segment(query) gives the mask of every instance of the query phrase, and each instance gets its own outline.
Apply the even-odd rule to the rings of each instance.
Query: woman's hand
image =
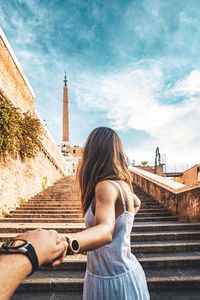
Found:
[[[61,253],[59,257],[58,257],[52,262],[51,266],[52,268],[56,267],[61,264],[64,260],[66,256],[68,245],[68,243],[67,246],[65,250]],[[59,236],[57,238],[57,243],[60,243],[64,241],[65,241],[67,244],[66,239],[64,235],[59,234]]]

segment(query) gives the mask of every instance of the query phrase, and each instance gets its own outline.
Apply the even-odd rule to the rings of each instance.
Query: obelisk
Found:
[[[63,95],[63,132],[62,145],[68,146],[69,144],[69,117],[68,100],[68,90],[67,81],[66,70],[65,72],[64,80]]]

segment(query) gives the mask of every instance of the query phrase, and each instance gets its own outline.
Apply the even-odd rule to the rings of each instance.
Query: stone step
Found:
[[[138,218],[139,216],[142,217],[149,217],[153,216],[151,217],[162,216],[171,216],[171,213],[169,212],[164,211],[158,212],[142,212],[139,210],[137,214]]]
[[[155,224],[147,223],[149,224],[143,223],[134,223],[133,226],[132,232],[145,231],[154,231],[155,233],[158,231],[168,231],[187,230],[200,230],[200,223],[194,223],[176,222],[171,222],[163,223],[164,222]]]
[[[196,230],[197,231],[180,231],[170,232],[172,231],[166,232],[161,231],[153,232],[136,232],[131,234],[131,240],[132,242],[137,241],[150,241],[177,240],[181,240],[185,239],[186,241],[189,240],[200,239],[200,231]]]
[[[52,207],[60,206],[65,207],[81,207],[81,204],[79,203],[71,203],[67,201],[64,203],[56,202],[52,202],[44,203],[42,202],[33,204],[29,203],[28,203],[21,205],[22,208],[25,207]]]
[[[37,213],[35,214],[41,213],[39,214],[43,213],[54,214],[58,213],[60,214],[61,210],[63,213],[80,212],[81,212],[81,208],[67,207],[67,208],[60,206],[57,206],[53,207],[47,207],[49,208],[43,207],[39,208],[37,207],[30,207],[32,208],[24,207],[19,207],[15,209],[17,210],[11,211],[10,210],[10,214],[19,213]],[[145,213],[149,211],[152,212],[157,212],[161,210],[159,209],[154,210],[142,209],[137,213],[137,217],[138,216],[140,212],[145,212]],[[162,213],[162,210],[161,211]]]
[[[80,207],[78,206],[62,206],[58,205],[50,206],[45,206],[45,208],[42,204],[41,206],[36,206],[32,205],[34,206],[24,206],[18,207],[17,206],[16,211],[19,210],[24,210],[22,209],[31,210],[45,210],[54,209],[59,210],[57,209],[62,210],[72,210],[79,209],[80,211]]]
[[[189,267],[200,266],[200,252],[183,252],[175,253],[171,252],[173,253],[147,253],[143,254],[139,253],[134,254],[135,256],[141,264],[144,269],[151,268],[155,268],[171,267],[175,268],[176,267]],[[61,265],[54,269],[55,271],[56,269],[69,270],[67,271],[74,270],[85,271],[86,267],[86,255],[74,255],[72,256],[67,256],[65,260]]]
[[[68,201],[64,202],[66,203],[54,202],[50,202],[46,203],[40,202],[35,204],[31,203],[26,203],[21,205],[20,207],[42,207],[40,208],[44,207],[46,208],[47,207],[55,207],[59,206],[64,207],[81,207],[80,201],[79,203],[71,203]]]
[[[74,189],[70,187],[71,188],[67,187],[59,187],[54,186],[50,187],[43,191],[33,196],[34,197],[42,195],[45,195],[51,193],[55,193],[53,194],[57,193],[59,194],[62,193],[70,193],[74,195],[78,196],[78,194],[76,190],[77,189]]]
[[[80,209],[71,209],[65,210],[58,208],[56,209],[46,210],[42,209],[40,210],[36,210],[20,209],[13,211],[10,212],[10,215],[24,214],[30,215],[31,214],[42,214],[47,215],[51,214],[53,216],[57,214],[61,215],[60,214],[62,213],[67,215],[76,214],[81,214],[81,213]]]
[[[141,207],[153,208],[156,207],[154,208],[158,208],[162,207],[162,205],[158,203],[155,202],[151,203],[145,202],[141,202]]]
[[[29,218],[17,218],[11,217],[13,218],[5,217],[7,218],[0,219],[0,223],[7,223],[11,222],[16,223],[28,223],[32,222],[37,223],[61,223],[69,223],[69,222],[73,223],[77,223],[84,222],[84,218],[66,218],[68,217],[60,218],[36,218],[34,217],[33,219]],[[136,215],[135,220],[135,221],[140,222],[147,222],[152,221],[156,222],[165,221],[173,221],[178,220],[178,218],[174,216],[153,217],[137,217]]]
[[[71,180],[69,181],[68,179],[62,182],[58,181],[53,184],[53,187],[59,186],[63,187],[68,186],[70,186],[70,188],[75,189],[76,188],[75,183],[73,178],[72,182]]]
[[[44,197],[38,196],[37,198],[33,198],[29,200],[31,201],[57,201],[55,200],[62,201],[69,200],[71,199],[71,195],[63,195],[62,197],[60,196],[44,196],[46,197],[42,196]]]
[[[77,218],[82,217],[81,213],[79,212],[75,214],[73,214],[67,211],[67,213],[62,212],[58,213],[51,212],[51,211],[48,213],[41,213],[37,211],[35,211],[30,214],[31,213],[25,213],[21,212],[17,211],[19,212],[12,212],[9,217],[20,218],[57,218]],[[163,212],[159,213],[155,212],[157,213],[141,213],[143,214],[137,213],[137,217],[141,216],[142,217],[148,217],[167,216],[171,216],[170,213]]]
[[[76,201],[80,201],[80,198],[76,196],[73,196],[72,194],[70,195],[59,197],[58,195],[56,198],[49,196],[51,195],[46,195],[40,196],[38,195],[30,198],[29,201],[54,201],[52,200],[57,201],[63,201],[67,199],[68,200]],[[145,200],[141,201],[141,204],[156,204],[161,205],[161,204],[153,200],[149,201],[151,200],[146,200],[144,201]]]
[[[57,213],[67,212],[72,213],[70,212],[82,213],[81,208],[79,207],[68,207],[56,206],[54,207],[35,207],[35,209],[32,207],[19,207],[14,210],[10,211],[10,214],[15,213],[37,213],[35,214],[48,213],[53,214]]]
[[[162,268],[153,266],[154,267],[145,267],[141,264],[144,270],[145,274],[147,278],[162,276],[173,276],[180,275],[180,277],[187,276],[200,276],[200,268],[196,268],[193,266],[179,266],[175,268],[173,267],[166,267]],[[70,269],[72,270],[59,268],[53,269],[45,268],[41,268],[30,277],[32,278],[50,278],[54,277],[59,278],[63,278],[66,276],[69,278],[84,278],[84,274],[85,270],[78,270]]]
[[[200,291],[197,289],[189,289],[189,288],[186,290],[178,290],[174,289],[168,290],[151,290],[150,293],[151,300],[170,300],[168,299],[175,300],[199,300],[199,293]],[[76,299],[78,299],[77,297]],[[81,299],[80,297],[79,299]]]
[[[193,251],[200,251],[200,242],[199,238],[194,240],[190,240],[184,241],[186,240],[182,240],[174,241],[176,240],[162,241],[158,241],[154,242],[148,241],[144,241],[136,242],[131,245],[131,249],[133,253],[155,253],[170,252],[174,252]]]
[[[20,210],[24,210],[24,209],[28,210],[26,209],[34,210],[34,208],[37,210],[45,210],[43,211],[50,210],[76,210],[81,208],[81,206],[77,206],[76,204],[76,206],[66,205],[58,205],[60,204],[54,205],[45,205],[45,206],[41,204],[42,205],[37,206],[33,205],[29,206],[28,205],[26,206],[22,205],[24,206],[16,207],[17,208],[13,211]]]
[[[80,274],[72,274],[78,276],[71,278],[67,278],[66,274],[63,278],[27,278],[21,285],[16,292],[35,292],[33,293],[40,292],[58,292],[56,291],[68,292],[73,291],[73,293],[80,292],[83,290],[83,284],[84,280],[83,275],[79,278]],[[180,276],[180,273],[172,276],[156,276],[147,278],[147,283],[150,291],[153,290],[178,290],[183,291],[181,290],[195,289],[200,291],[200,276],[196,275]]]
[[[63,299],[70,300],[82,300],[82,291],[70,292],[65,292],[67,291],[61,292],[57,291],[49,292],[45,292],[37,291],[39,292],[31,291],[31,295],[29,292],[23,292],[17,291],[11,298],[11,300],[28,300],[26,299],[35,300],[65,300]],[[180,299],[183,300],[185,299]],[[179,300],[178,298],[177,300]]]
[[[43,212],[50,211],[79,211],[79,212],[81,211],[81,207],[75,206],[70,206],[72,207],[66,206],[62,206],[56,205],[58,206],[51,206],[37,207],[39,206],[31,207],[30,206],[24,207],[19,207],[15,209],[15,212],[24,211],[34,211],[36,212],[37,210],[39,214],[42,210]]]
[[[145,212],[143,213],[150,212],[148,213],[153,212],[170,212],[165,208],[164,208],[160,207],[162,208],[154,208],[156,209],[148,208],[150,209],[146,208],[148,209],[143,208],[139,208],[141,209],[138,211],[138,213],[143,212],[141,213]]]
[[[63,201],[67,200],[76,201],[80,201],[80,198],[76,196],[70,195],[69,196],[65,196],[63,200],[63,197],[59,198],[61,197],[52,198],[44,196],[42,197],[38,196],[36,197],[37,196],[34,197],[29,199],[29,201],[37,202],[38,201]]]
[[[59,202],[49,201],[49,202],[45,203],[47,202],[30,203],[29,202],[21,205],[20,207],[55,207],[59,206],[66,207],[81,207],[80,201],[78,204],[78,202],[76,203],[72,203],[68,201],[62,202],[64,203]]]
[[[150,290],[150,296],[151,300],[170,300],[168,299],[175,300],[199,300],[199,290],[193,288],[191,291],[191,289],[183,290]],[[31,300],[50,300],[48,299],[56,300],[60,300],[64,299],[71,300],[82,300],[82,292],[78,291],[76,293],[70,292],[31,292]],[[30,299],[30,294],[27,292],[16,292],[11,299],[12,300],[25,300]]]
[[[51,202],[49,203],[53,202],[68,203],[80,203],[80,200],[78,199],[74,199],[74,198],[70,196],[70,198],[60,199],[59,198],[53,199],[32,199],[28,200],[28,203],[32,203],[34,204],[43,202],[42,203],[48,202],[46,203]]]
[[[61,219],[49,218],[32,218],[34,219],[28,218],[3,218],[5,219],[0,219],[0,223],[42,223],[67,223],[84,223],[84,219],[82,218],[65,218]]]
[[[49,218],[53,218],[55,217],[56,219],[61,218],[82,218],[82,215],[80,213],[72,214],[68,212],[66,213],[61,212],[63,213],[60,214],[56,213],[40,213],[36,212],[29,214],[31,213],[15,213],[17,212],[13,213],[12,214],[12,218],[38,218],[42,219]],[[9,216],[10,218],[11,216],[11,215]]]
[[[146,205],[141,204],[141,209],[159,209],[164,208],[162,206],[157,204],[152,205],[148,205],[144,204]]]
[[[45,199],[43,200],[47,199],[45,200],[49,199],[47,200],[52,199],[63,199],[64,197],[64,200],[67,196],[67,198],[71,197],[71,193],[67,192],[68,193],[48,193],[41,195],[41,194],[34,197],[34,199],[42,200]]]
[[[81,208],[81,205],[76,204],[72,204],[68,203],[65,205],[63,205],[59,203],[54,204],[50,204],[50,203],[45,205],[41,203],[39,204],[27,204],[29,203],[22,205],[21,206],[16,208],[17,209],[25,208],[36,209],[44,209],[60,207],[66,209],[77,208]],[[153,209],[157,208],[160,209],[160,207],[149,207]],[[148,209],[147,207],[143,207],[144,209]]]
[[[47,203],[54,204],[58,204],[56,203],[65,204],[67,203],[72,204],[81,204],[80,200],[74,200],[70,198],[66,198],[64,199],[42,199],[34,200],[30,200],[26,203],[33,205],[38,204],[49,204]]]
[[[71,185],[66,186],[60,185],[53,185],[51,186],[50,186],[45,189],[39,193],[37,194],[45,194],[49,192],[55,192],[59,191],[58,192],[62,191],[65,192],[69,192],[73,190]]]
[[[37,206],[41,206],[41,207],[45,205],[45,206],[49,206],[60,205],[64,205],[81,206],[81,203],[77,201],[78,202],[72,202],[68,200],[61,201],[57,201],[50,200],[46,201],[40,201],[36,202],[34,201],[30,202],[30,201],[20,206],[32,206],[30,207]],[[162,209],[164,208],[157,204],[152,204],[154,205],[149,205],[141,206],[141,209]]]
[[[152,217],[154,216],[146,217],[148,216],[144,217],[138,217],[138,215],[136,215],[135,220],[135,221],[140,222],[149,222],[149,221],[153,222],[154,220],[154,222],[169,221],[174,221],[178,220],[178,217],[176,216],[160,216],[156,217],[158,216]]]
[[[140,209],[137,214],[137,215],[140,214],[147,213],[151,214],[152,213],[170,213],[166,210],[161,208],[162,209]],[[19,207],[17,208],[18,210],[22,209],[22,211],[25,207],[26,210],[26,207],[22,206],[24,207]],[[48,208],[44,207],[42,208],[41,206],[41,210],[48,210]],[[56,210],[56,207],[52,207],[52,206],[49,208]],[[57,205],[58,209],[59,210],[63,207],[58,207]],[[78,209],[75,206],[74,210]],[[73,207],[69,207],[72,208],[73,210]],[[15,210],[12,211],[15,212]]]
[[[34,229],[35,228],[54,229],[61,233],[65,233],[72,232],[74,233],[79,231],[85,229],[85,223],[70,223],[66,225],[66,223],[53,223],[55,224],[47,223],[17,223],[11,224],[13,223],[7,223],[5,228],[5,223],[0,223],[0,233],[4,233],[8,232],[12,233],[23,232],[26,230]],[[175,222],[171,222],[152,224],[151,223],[147,224],[146,222],[134,222],[133,226],[132,233],[139,232],[144,232],[170,231],[185,230],[183,231],[192,230],[200,230],[200,223],[191,223]]]
[[[81,231],[85,229],[86,229],[85,224],[86,223],[68,223],[70,224],[64,223],[53,223],[55,224],[49,223],[7,223],[5,228],[5,223],[0,223],[0,234],[3,233],[21,233],[27,230],[35,229],[38,228],[49,229],[53,229],[60,233],[73,233]]]
[[[52,192],[58,192],[56,191],[61,192],[63,191],[64,192],[73,190],[72,189],[70,185],[66,186],[61,185],[57,186],[59,185],[55,186],[51,186],[51,188],[49,190]],[[46,190],[44,192],[48,190],[46,188]]]

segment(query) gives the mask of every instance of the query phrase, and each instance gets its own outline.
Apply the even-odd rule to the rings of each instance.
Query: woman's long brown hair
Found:
[[[84,216],[93,199],[95,195],[95,187],[97,183],[103,180],[123,180],[127,182],[130,188],[133,193],[132,182],[132,177],[130,172],[128,168],[127,160],[123,152],[122,145],[121,141],[118,135],[113,129],[106,127],[98,127],[93,130],[89,135],[87,139],[85,144],[84,149],[81,160],[77,169],[76,177],[76,181],[79,186],[82,208],[83,217]]]

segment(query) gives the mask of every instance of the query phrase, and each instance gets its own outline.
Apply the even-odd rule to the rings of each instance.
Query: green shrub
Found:
[[[19,154],[22,159],[26,157],[30,158],[34,158],[38,152],[41,148],[44,135],[44,131],[41,123],[39,119],[34,115],[29,112],[22,113],[20,109],[15,107],[14,105],[4,99],[0,95],[0,157],[10,156],[15,159],[16,159]]]
[[[19,201],[18,201],[20,205],[22,205],[28,202],[28,200],[27,199],[23,197],[19,197]]]
[[[42,191],[43,191],[47,188],[48,178],[47,176],[44,176],[42,180]]]

